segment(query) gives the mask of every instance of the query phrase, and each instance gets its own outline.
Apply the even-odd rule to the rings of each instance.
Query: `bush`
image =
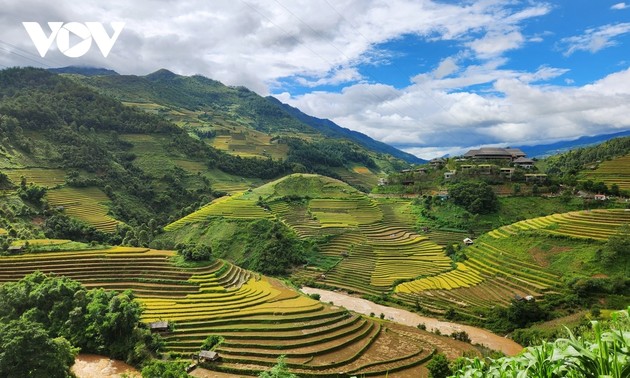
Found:
[[[429,378],[445,378],[451,375],[452,373],[451,369],[450,369],[448,360],[443,353],[439,353],[435,355],[427,365],[427,369],[429,370]]]
[[[187,362],[171,362],[156,360],[154,360],[144,366],[141,372],[143,378],[191,378],[193,377],[186,372]]]
[[[202,344],[200,349],[203,350],[212,350],[221,344],[224,340],[223,336],[217,335],[211,335],[206,338]]]
[[[212,254],[212,250],[210,246],[197,244],[178,244],[176,247],[177,253],[183,257],[187,261],[213,261],[214,258]]]
[[[321,297],[320,294],[316,293],[311,293],[313,294],[309,294],[309,298],[310,297],[315,300],[320,300]]]
[[[452,333],[451,336],[453,339],[469,343],[471,342],[471,340],[467,332],[463,331],[456,331]]]

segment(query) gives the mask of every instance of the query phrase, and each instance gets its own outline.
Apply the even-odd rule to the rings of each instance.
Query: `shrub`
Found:
[[[429,378],[445,378],[451,375],[452,373],[451,369],[450,369],[448,360],[444,353],[439,353],[435,355],[427,365],[427,369],[429,370]]]

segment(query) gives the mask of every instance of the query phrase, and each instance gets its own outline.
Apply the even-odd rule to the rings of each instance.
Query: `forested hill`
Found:
[[[376,153],[387,154],[410,163],[421,163],[425,161],[413,155],[406,153],[384,143],[376,141],[365,134],[340,127],[331,121],[319,119],[307,115],[271,97],[264,98],[244,87],[228,87],[217,81],[198,75],[188,77],[177,75],[165,69],[162,69],[145,76],[119,75],[110,75],[82,77],[83,82],[100,90],[129,102],[153,103],[169,107],[177,107],[192,111],[200,111],[206,119],[233,121],[257,131],[274,134],[283,133],[303,134],[309,136],[316,135],[348,140]]]
[[[630,154],[630,137],[622,137],[610,140],[595,146],[580,148],[561,154],[547,158],[548,167],[547,171],[550,173],[576,174],[588,166],[595,163]]]

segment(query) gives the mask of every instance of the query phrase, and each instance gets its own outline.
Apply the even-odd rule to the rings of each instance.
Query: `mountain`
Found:
[[[557,142],[550,144],[530,146],[516,146],[519,148],[529,156],[534,157],[543,158],[577,148],[589,146],[605,142],[612,139],[630,135],[630,130],[620,132],[611,134],[605,134],[593,136],[584,136],[573,140]]]
[[[427,161],[409,153],[407,153],[385,143],[377,141],[362,133],[342,127],[328,119],[323,119],[311,116],[304,113],[298,109],[282,102],[275,98],[269,95],[267,98],[304,123],[314,128],[328,136],[339,138],[347,138],[371,150],[387,154],[414,164],[425,164]]]
[[[421,163],[425,161],[410,154],[406,153],[384,143],[376,141],[364,134],[340,127],[330,120],[319,119],[308,115],[271,97],[264,98],[243,87],[228,87],[217,81],[198,75],[188,77],[177,75],[164,68],[146,76],[88,77],[82,79],[85,83],[115,96],[124,101],[139,103],[154,103],[160,105],[181,107],[187,110],[202,112],[205,119],[232,121],[264,133],[276,133],[289,132],[305,134],[310,139],[313,134],[351,141],[373,152],[387,154],[409,163]]]
[[[98,67],[84,66],[66,66],[68,67],[51,68],[47,70],[54,73],[77,74],[86,76],[109,75],[119,75],[116,71],[108,69]]]
[[[363,191],[369,191],[384,174],[409,166],[405,161],[367,148],[350,139],[328,135],[303,122],[276,104],[243,87],[228,87],[219,82],[200,76],[184,77],[163,69],[145,76],[107,74],[88,76],[76,72],[97,72],[80,66],[62,74],[34,68],[14,68],[0,71],[0,184],[18,204],[22,199],[36,205],[42,201],[104,232],[114,232],[118,224],[140,225],[153,221],[162,226],[222,195],[241,192],[291,173],[318,173],[341,180]]]

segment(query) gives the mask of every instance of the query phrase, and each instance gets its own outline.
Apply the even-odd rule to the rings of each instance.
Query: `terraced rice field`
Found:
[[[247,183],[241,182],[228,182],[223,181],[219,182],[215,182],[211,185],[214,190],[221,191],[229,193],[234,194],[245,191],[251,186]]]
[[[622,209],[578,211],[524,220],[489,232],[487,238],[482,238],[466,250],[467,260],[463,263],[459,263],[456,270],[426,277],[398,285],[395,289],[395,295],[409,303],[413,303],[434,311],[439,312],[451,307],[458,307],[460,312],[475,317],[475,307],[487,308],[499,304],[506,304],[516,295],[524,296],[531,295],[535,297],[542,295],[557,283],[558,277],[535,264],[524,261],[508,250],[498,248],[492,245],[492,239],[507,238],[520,232],[531,231],[582,239],[606,240],[618,230],[622,225],[630,223],[630,211]]]
[[[188,354],[197,352],[204,339],[211,334],[224,336],[225,340],[216,350],[221,356],[220,362],[210,365],[213,370],[248,375],[267,369],[275,363],[278,356],[286,354],[288,365],[295,373],[305,376],[330,376],[342,372],[354,375],[383,375],[402,370],[417,377],[420,373],[419,366],[427,361],[435,351],[430,335],[414,329],[366,318],[337,307],[326,305],[292,291],[275,280],[258,276],[223,261],[217,261],[206,267],[190,268],[179,268],[169,263],[173,252],[136,248],[118,247],[110,249],[69,252],[42,253],[1,258],[0,282],[17,280],[35,270],[67,276],[78,280],[88,287],[101,287],[118,290],[132,289],[145,306],[143,321],[167,320],[174,323],[174,331],[165,335],[166,350]]]
[[[610,188],[612,184],[617,184],[621,190],[630,190],[630,155],[626,155],[609,161],[602,162],[595,170],[589,171],[584,171],[583,173],[586,178],[596,182],[602,181]]]
[[[196,211],[166,226],[164,230],[169,231],[176,230],[188,224],[206,220],[210,217],[222,217],[234,219],[250,219],[273,218],[272,213],[257,205],[256,201],[250,198],[245,198],[243,193],[232,196],[227,196],[216,199],[207,205]]]
[[[321,272],[299,272],[300,276],[320,279],[325,284],[353,291],[370,294],[378,294],[391,290],[393,284],[396,280],[413,278],[418,276],[439,274],[452,269],[451,260],[445,256],[440,246],[414,232],[405,221],[409,214],[395,213],[391,208],[368,198],[358,196],[354,197],[331,199],[312,199],[307,205],[279,203],[273,204],[271,209],[302,236],[336,235],[321,247],[322,254],[330,258],[342,259],[336,266],[321,276]]]
[[[276,201],[270,205],[273,212],[275,214],[287,224],[288,224],[302,237],[308,237],[319,236],[331,232],[331,228],[323,229],[321,223],[308,212],[308,206],[305,204],[292,202],[290,203],[283,201]]]
[[[46,197],[51,206],[56,207],[63,207],[64,211],[67,215],[75,217],[93,226],[97,229],[106,232],[113,232],[120,222],[108,215],[108,209],[105,203],[109,202],[109,198],[99,189],[94,187],[84,188],[75,188],[65,187],[58,189],[50,190],[46,193]]]
[[[617,209],[601,210],[588,210],[557,214],[521,221],[492,231],[488,234],[495,238],[501,238],[508,237],[522,231],[530,231],[537,230],[546,233],[584,239],[606,240],[618,230],[623,224],[630,224],[630,211],[625,209]]]
[[[53,188],[65,184],[65,171],[58,169],[34,168],[25,168],[23,169],[7,169],[3,171],[15,185],[19,185],[23,176],[26,179],[27,183],[31,183],[48,188]]]
[[[442,312],[451,307],[457,308],[460,313],[467,314],[472,317],[476,317],[475,308],[490,308],[497,305],[506,305],[515,295],[539,297],[557,283],[558,277],[546,271],[537,265],[523,261],[509,251],[499,249],[487,243],[480,242],[466,249],[467,258],[466,262],[457,264],[457,269],[433,276],[426,277],[399,285],[395,288],[395,295],[408,303],[418,305],[435,312]]]
[[[333,199],[314,199],[309,202],[308,207],[310,211],[323,227],[355,227],[376,222],[382,219],[382,213],[376,203],[364,197],[355,197],[357,198]]]

